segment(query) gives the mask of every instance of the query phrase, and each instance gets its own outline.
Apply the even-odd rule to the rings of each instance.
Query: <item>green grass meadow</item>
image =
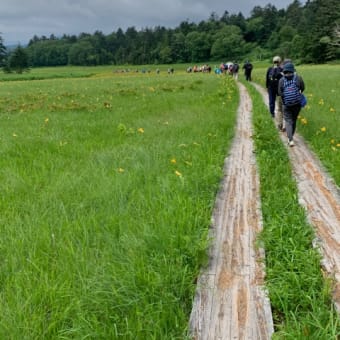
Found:
[[[238,98],[236,86],[230,79],[214,75],[158,74],[115,74],[105,71],[88,78],[49,79],[30,81],[7,81],[0,84],[1,197],[0,280],[0,339],[84,339],[181,339],[185,338],[198,271],[206,259],[207,231],[227,149],[233,136]]]
[[[168,76],[166,64],[157,75],[155,66],[148,72],[121,72],[118,67],[33,69],[28,75],[0,75],[0,234],[0,339],[185,339],[199,270],[206,262],[207,236],[216,195],[222,176],[224,161],[234,135],[236,113],[239,101],[237,86],[231,77],[212,74],[187,74],[184,66],[175,65],[175,73]],[[276,332],[274,339],[336,339],[340,334],[339,322],[330,300],[330,283],[322,277],[319,255],[312,247],[313,229],[306,221],[305,213],[298,203],[296,184],[292,178],[287,152],[279,139],[277,131],[260,96],[250,84],[246,84],[253,100],[256,154],[260,172],[264,231],[261,237],[266,248],[267,284],[272,304]],[[305,81],[308,106],[302,110],[297,128],[321,160],[338,185],[340,185],[340,107],[336,99],[340,78],[340,66],[297,66]],[[263,85],[266,68],[254,66],[254,81]]]

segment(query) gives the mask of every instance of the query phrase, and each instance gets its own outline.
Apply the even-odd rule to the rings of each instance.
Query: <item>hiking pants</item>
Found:
[[[286,130],[288,139],[289,141],[293,140],[294,132],[295,134],[297,118],[301,109],[300,103],[296,105],[290,106],[283,106],[283,112],[285,123]]]
[[[273,87],[268,87],[269,106],[269,109],[272,116],[273,118],[275,115],[275,106],[277,94],[277,88]]]
[[[277,121],[280,128],[283,127],[283,106],[282,97],[280,96],[278,96],[277,103]]]

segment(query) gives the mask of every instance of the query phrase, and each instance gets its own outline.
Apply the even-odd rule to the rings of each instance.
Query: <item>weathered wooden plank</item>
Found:
[[[335,307],[340,315],[340,196],[339,189],[331,178],[327,173],[318,159],[306,144],[302,137],[296,133],[294,139],[296,146],[289,149],[289,155],[293,170],[294,175],[298,186],[299,196],[299,202],[306,210],[308,220],[314,227],[317,238],[313,245],[318,248],[322,257],[322,265],[328,277],[333,280],[333,300]],[[262,95],[265,102],[267,101],[267,93],[260,85],[253,84]],[[284,133],[280,135],[283,143],[287,144],[287,138]]]
[[[208,267],[204,269],[198,280],[197,290],[190,319],[190,330],[193,338],[205,340],[212,339],[270,339],[273,332],[273,325],[270,304],[263,285],[264,275],[264,251],[256,248],[255,243],[257,234],[262,228],[262,220],[259,204],[259,185],[253,148],[251,118],[251,100],[244,86],[239,84],[241,99],[238,112],[237,129],[233,144],[225,165],[225,175],[220,193],[217,197],[210,237],[213,242],[209,253],[210,259]]]

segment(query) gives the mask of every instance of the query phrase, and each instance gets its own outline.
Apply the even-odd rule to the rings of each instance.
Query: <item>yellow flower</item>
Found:
[[[49,118],[45,118],[45,123],[47,124],[49,122]]]
[[[333,146],[331,147],[333,151],[337,151],[335,147]]]
[[[301,121],[302,124],[305,125],[306,125],[308,121],[307,120],[306,118],[302,118]]]
[[[176,169],[175,173],[177,175],[175,176],[182,177],[182,174],[178,171]]]
[[[335,110],[332,106],[330,109],[330,112],[335,112]]]
[[[319,100],[319,105],[324,105],[324,100],[322,99]]]
[[[118,172],[121,173],[123,173],[125,170],[122,168],[118,168]]]
[[[177,162],[175,158],[173,158],[173,160],[172,158],[170,162],[173,164],[176,164]]]
[[[340,147],[340,143],[336,143],[338,144],[335,146]]]
[[[326,131],[326,127],[322,127],[321,130],[323,132],[325,132]]]
[[[335,143],[335,140],[333,139],[331,139],[330,143],[333,144]]]
[[[15,133],[12,134],[13,137],[17,137],[17,134]]]
[[[140,133],[144,133],[144,129],[142,128],[138,128],[138,132]]]

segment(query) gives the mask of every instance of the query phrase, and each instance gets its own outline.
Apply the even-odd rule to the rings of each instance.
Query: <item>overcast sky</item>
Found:
[[[19,43],[25,44],[36,34],[39,38],[43,35],[48,37],[52,34],[59,36],[63,34],[73,34],[77,35],[82,32],[93,34],[97,29],[106,35],[120,28],[125,29],[133,26],[138,30],[148,27],[163,26],[167,28],[177,27],[183,20],[197,23],[202,20],[207,20],[213,11],[221,16],[226,10],[231,14],[237,14],[241,12],[247,18],[254,7],[259,6],[263,7],[270,3],[278,9],[285,8],[294,0],[91,0],[0,0],[0,33],[6,45]]]

